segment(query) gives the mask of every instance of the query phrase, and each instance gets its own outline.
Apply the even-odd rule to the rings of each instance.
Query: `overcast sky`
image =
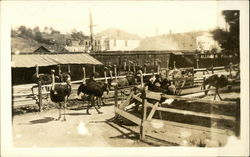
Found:
[[[110,1],[112,2],[104,1],[105,2],[97,1],[92,2],[88,1],[44,1],[38,2],[30,1],[15,1],[13,2],[9,2],[6,8],[8,15],[8,22],[14,27],[22,25],[31,27],[38,26],[42,28],[45,26],[50,26],[62,32],[70,32],[74,29],[81,31],[88,35],[89,31],[89,15],[88,8],[92,9],[93,22],[96,26],[94,28],[94,34],[110,27],[119,28],[128,32],[137,34],[144,37],[159,34],[164,34],[169,33],[170,29],[173,33],[200,30],[209,30],[219,26],[225,26],[224,21],[221,15],[221,8],[217,1],[192,1],[186,1],[182,2],[176,1],[170,2],[172,1],[124,1],[120,2]]]

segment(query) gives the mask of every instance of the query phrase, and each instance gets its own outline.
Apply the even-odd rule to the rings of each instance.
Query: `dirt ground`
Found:
[[[205,132],[181,128],[176,126],[166,125],[163,124],[153,125],[151,129],[147,130],[147,141],[142,141],[138,140],[139,126],[127,126],[114,123],[115,122],[108,121],[114,117],[114,107],[111,100],[107,106],[104,106],[100,109],[104,114],[98,114],[93,107],[90,111],[91,115],[87,115],[85,107],[82,106],[82,102],[72,102],[75,104],[66,109],[66,116],[67,120],[66,122],[54,120],[58,117],[58,109],[52,109],[41,112],[35,112],[18,115],[15,115],[13,119],[13,143],[15,147],[82,147],[105,146],[112,147],[139,147],[162,146],[171,146],[184,145],[189,142],[196,144],[198,140],[202,139],[203,141],[208,139],[210,140],[215,137],[221,140],[212,146],[220,146],[226,143],[227,137],[214,135]],[[239,98],[239,92],[232,92],[228,93],[222,93],[221,96],[225,99]],[[213,95],[210,95],[202,99],[213,99]],[[72,94],[71,98],[76,98],[76,95]],[[168,114],[163,113],[162,112],[163,117]],[[168,115],[168,120],[172,119]],[[193,121],[198,121],[197,119],[193,119]],[[204,107],[203,110],[207,110]]]
[[[124,129],[120,129],[116,124],[106,121],[114,116],[114,106],[106,106],[100,109],[104,114],[98,114],[94,109],[90,110],[91,115],[87,115],[85,110],[70,109],[66,110],[66,114],[67,122],[54,120],[58,117],[58,110],[54,109],[47,111],[39,113],[30,113],[22,115],[14,116],[13,123],[13,142],[15,147],[65,147],[98,146],[108,146],[117,147],[121,146],[125,147],[150,146],[149,144],[138,141],[137,139],[132,137],[128,139],[123,135],[131,131]]]

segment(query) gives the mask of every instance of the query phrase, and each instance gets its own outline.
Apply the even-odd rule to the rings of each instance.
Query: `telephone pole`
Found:
[[[92,16],[91,10],[89,8],[89,18],[90,26],[89,24],[90,32],[90,45],[91,47],[90,52],[93,52],[94,48],[93,50],[94,47],[93,40],[93,27],[97,25],[93,25]]]

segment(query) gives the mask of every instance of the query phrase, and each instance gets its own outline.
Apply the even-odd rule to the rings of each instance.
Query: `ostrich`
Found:
[[[98,113],[99,114],[103,112],[100,112],[96,106],[94,101],[94,97],[101,98],[104,92],[105,91],[109,92],[109,85],[106,83],[98,82],[94,80],[95,76],[95,73],[90,80],[85,84],[81,84],[78,88],[78,92],[77,93],[79,97],[80,93],[86,94],[89,95],[89,96],[91,100],[92,105],[93,105]],[[90,106],[88,102],[87,110],[87,114],[91,114],[89,112]]]
[[[216,99],[216,95],[218,95],[220,99],[221,100],[222,100],[221,95],[220,97],[218,89],[221,88],[228,86],[226,85],[231,85],[233,82],[233,80],[228,78],[227,76],[223,75],[219,76],[216,74],[214,75],[213,75],[209,77],[206,79],[205,80],[203,83],[203,87],[206,87],[204,86],[209,85],[207,89],[211,89],[210,88],[211,86],[215,87],[216,92],[215,92],[214,96],[214,100]],[[206,96],[208,92],[208,90],[205,93]]]
[[[68,65],[68,73],[62,73],[61,69],[61,65],[58,65],[59,78],[61,82],[65,82],[70,78],[71,80],[71,76],[70,65]]]
[[[37,88],[38,86],[38,82],[41,81],[41,85],[47,85],[48,85],[52,83],[52,78],[51,74],[39,74],[39,68],[36,64],[36,70],[35,74],[32,75],[32,77],[33,81],[37,84],[33,86],[32,85],[31,89],[33,96],[34,94],[34,88]],[[45,88],[45,90],[49,91],[49,87],[47,86]],[[60,78],[57,76],[54,77],[58,80]]]
[[[52,70],[52,86],[50,91],[50,95],[51,101],[55,103],[59,103],[59,117],[55,120],[60,120],[61,118],[61,108],[63,108],[64,112],[64,116],[63,121],[66,121],[65,113],[66,105],[69,95],[70,97],[71,91],[71,81],[69,77],[67,81],[66,79],[66,84],[55,84],[55,78],[54,74],[55,72],[56,71]]]

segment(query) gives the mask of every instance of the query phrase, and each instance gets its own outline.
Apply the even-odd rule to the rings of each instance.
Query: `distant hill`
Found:
[[[118,39],[123,40],[141,40],[141,37],[138,35],[129,33],[119,29],[115,28],[109,28],[101,32],[96,34],[95,37],[107,37],[105,38],[120,40]]]
[[[22,37],[12,37],[11,40],[11,51],[15,53],[15,52],[19,51],[20,52],[31,52],[31,53],[39,47],[42,45],[40,44],[34,40],[21,38]]]
[[[15,52],[24,53],[32,53],[37,49],[42,46],[49,50],[51,52],[57,52],[61,51],[63,47],[62,46],[54,45],[49,45],[42,43],[40,43],[36,41],[31,39],[27,39],[20,37],[11,37],[11,53],[17,53]]]
[[[135,50],[194,50],[197,48],[196,41],[197,36],[199,36],[206,32],[204,31],[200,31],[196,32],[193,32],[181,33],[162,35],[145,38],[142,40],[140,46]]]

